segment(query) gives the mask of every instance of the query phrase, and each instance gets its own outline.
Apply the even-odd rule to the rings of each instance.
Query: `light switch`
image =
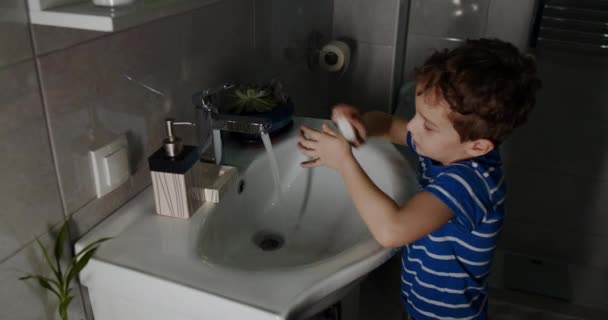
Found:
[[[122,135],[112,142],[98,149],[90,151],[90,153],[95,180],[97,197],[100,198],[118,187],[128,180],[130,173],[128,154],[128,143],[125,135]]]
[[[121,148],[107,156],[103,159],[105,175],[106,175],[106,182],[108,186],[120,184],[126,180],[129,176],[127,148]]]

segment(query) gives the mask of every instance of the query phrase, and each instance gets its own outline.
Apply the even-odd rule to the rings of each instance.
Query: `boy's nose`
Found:
[[[407,130],[413,133],[415,133],[417,130],[418,117],[416,116],[415,116],[408,122],[407,126]]]

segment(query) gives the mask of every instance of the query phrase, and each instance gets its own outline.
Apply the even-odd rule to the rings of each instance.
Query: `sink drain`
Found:
[[[253,235],[252,239],[255,245],[264,251],[273,251],[279,249],[283,246],[284,242],[284,237],[278,233],[270,231],[260,231]]]

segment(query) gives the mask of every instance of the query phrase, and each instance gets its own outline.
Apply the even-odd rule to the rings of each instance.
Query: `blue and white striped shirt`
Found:
[[[418,154],[420,162],[418,177],[421,190],[432,193],[448,206],[454,212],[454,218],[441,228],[404,247],[402,255],[402,284],[401,299],[408,313],[416,320],[435,319],[486,319],[488,294],[486,284],[499,233],[502,227],[506,189],[502,171],[499,151],[496,149],[481,157],[461,161],[445,166]],[[417,153],[408,131],[407,142],[411,149]]]

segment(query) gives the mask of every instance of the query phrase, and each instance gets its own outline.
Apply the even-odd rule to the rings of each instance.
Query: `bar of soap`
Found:
[[[336,124],[337,124],[339,130],[346,140],[350,141],[351,142],[356,142],[356,134],[352,126],[348,120],[345,118],[341,117],[336,120]]]

